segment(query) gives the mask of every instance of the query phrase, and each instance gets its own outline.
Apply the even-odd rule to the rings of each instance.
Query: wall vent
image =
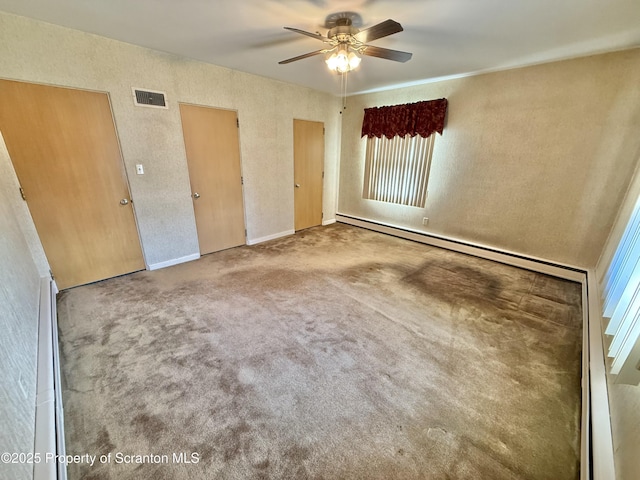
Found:
[[[137,106],[141,106],[157,108],[162,108],[167,109],[166,96],[165,92],[144,89],[132,88],[134,100],[134,104]]]

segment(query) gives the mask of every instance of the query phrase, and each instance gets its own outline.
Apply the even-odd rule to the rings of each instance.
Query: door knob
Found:
[[[196,199],[200,198],[200,194],[196,192],[193,194],[193,198]]]
[[[121,199],[119,203],[124,206],[125,204],[126,206],[129,202],[129,200],[125,198],[124,198],[122,199]]]
[[[296,183],[295,186],[295,188],[300,188],[300,184]]]

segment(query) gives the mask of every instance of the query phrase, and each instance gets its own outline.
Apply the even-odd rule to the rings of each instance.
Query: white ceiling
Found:
[[[406,64],[365,56],[358,71],[351,73],[348,79],[348,92],[354,93],[451,76],[513,67],[631,47],[640,45],[640,0],[234,0],[0,0],[0,10],[211,63],[336,94],[340,94],[340,78],[326,69],[321,55],[280,66],[278,61],[323,48],[323,44],[315,39],[284,30],[285,25],[325,35],[324,21],[328,14],[350,11],[360,14],[365,28],[390,18],[402,24],[405,31],[370,43],[378,46],[412,52],[414,57]]]

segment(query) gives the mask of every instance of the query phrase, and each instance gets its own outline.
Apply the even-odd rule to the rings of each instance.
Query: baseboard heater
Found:
[[[466,254],[533,271],[581,283],[587,272],[583,268],[550,261],[546,259],[538,258],[467,241],[416,230],[401,226],[394,225],[354,216],[336,213],[336,222],[344,223],[433,246]]]
[[[56,308],[56,295],[58,291],[55,282],[48,278],[42,278],[40,288],[40,297],[38,339],[37,377],[34,454],[39,454],[40,461],[34,464],[33,480],[67,480],[66,463],[56,461],[57,456],[65,456],[65,451],[62,396]]]

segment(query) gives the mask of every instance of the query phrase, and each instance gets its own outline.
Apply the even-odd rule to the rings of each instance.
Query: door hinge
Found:
[[[19,187],[19,190],[22,198],[25,202],[27,200],[26,197],[24,190],[22,187]]]
[[[239,120],[237,117],[236,120],[237,128],[239,128]]]
[[[325,127],[323,127],[323,135],[325,135]]]
[[[52,269],[49,269],[49,273],[51,278],[51,280],[55,280],[55,277],[52,271],[50,270]]]
[[[324,178],[325,172],[323,170],[322,175],[323,180]]]
[[[246,229],[244,230],[245,234],[245,240],[247,236],[247,230]]]
[[[243,176],[241,176],[241,183],[243,186],[244,183]]]

